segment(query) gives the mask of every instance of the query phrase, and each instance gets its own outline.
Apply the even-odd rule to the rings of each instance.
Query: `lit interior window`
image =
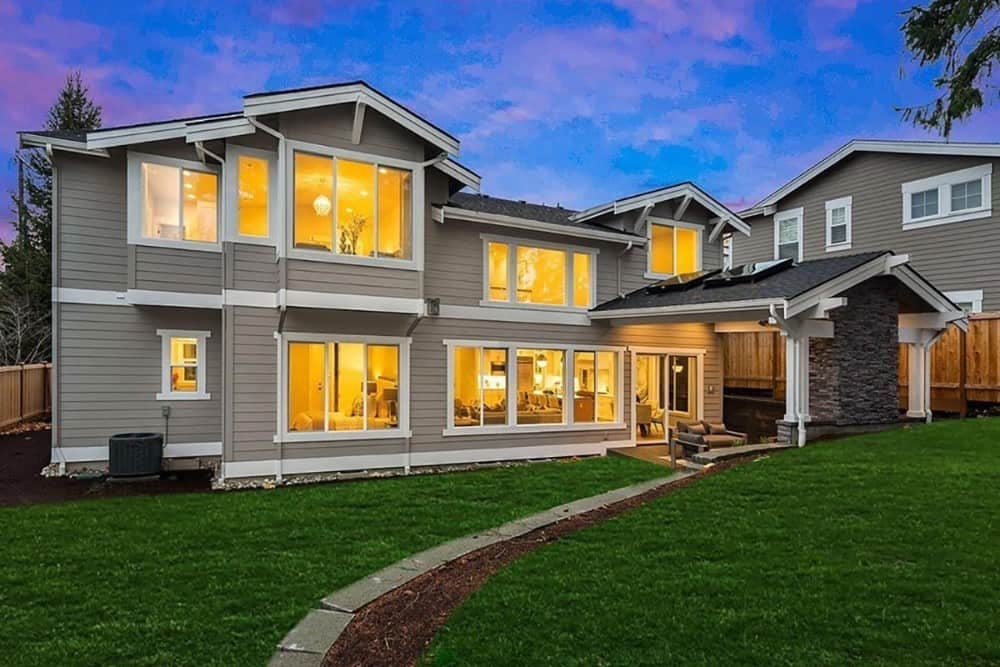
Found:
[[[497,301],[509,301],[508,287],[509,277],[508,265],[509,257],[509,245],[502,243],[488,242],[488,261],[489,299]]]
[[[197,379],[198,359],[198,348],[197,339],[184,337],[171,337],[170,342],[170,392],[199,392]]]
[[[332,250],[333,208],[333,162],[328,158],[296,152],[294,160],[294,201],[295,205],[294,240],[294,247],[324,250]]]
[[[266,238],[268,234],[268,163],[265,159],[247,156],[240,156],[238,160],[238,184],[237,199],[238,231],[239,235]]]
[[[678,274],[690,273],[698,270],[699,266],[698,257],[698,233],[696,230],[678,227],[676,230],[676,260],[677,266],[676,270]]]
[[[142,192],[142,234],[148,238],[182,241],[216,242],[218,225],[217,208],[218,180],[215,174],[150,163],[141,163]]]
[[[579,423],[604,422],[615,422],[616,415],[617,353],[609,351],[579,351],[574,353],[574,422]]]
[[[518,246],[517,251],[517,302],[560,306],[566,304],[566,263],[567,259],[565,251],[555,249]]]
[[[412,214],[412,177],[411,172],[379,166],[378,171],[378,253],[379,257],[410,258],[410,234]]]
[[[649,253],[649,267],[651,272],[660,275],[669,275],[689,273],[700,270],[699,236],[700,232],[694,229],[657,224],[651,224],[651,233]]]
[[[367,256],[375,256],[375,219],[374,212],[375,166],[370,164],[340,159],[336,161],[337,167],[336,195],[337,201],[337,252],[344,255]]]
[[[573,305],[577,307],[588,308],[591,303],[591,264],[592,256],[588,253],[578,253],[573,253]]]
[[[456,347],[453,351],[453,393],[454,407],[453,426],[458,427],[507,425],[507,349],[468,347]]]
[[[651,228],[650,268],[653,273],[662,274],[674,274],[674,228],[670,226],[653,224]]]
[[[530,349],[517,349],[517,424],[551,424],[564,422],[563,384],[564,372],[564,352],[560,350]]]
[[[372,345],[340,342],[322,343],[289,342],[288,347],[288,427],[290,431],[356,431],[399,428],[399,348],[395,345]]]

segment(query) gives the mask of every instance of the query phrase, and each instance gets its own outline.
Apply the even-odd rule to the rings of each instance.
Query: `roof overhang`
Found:
[[[443,220],[449,219],[550,233],[558,235],[593,239],[637,246],[643,246],[647,243],[645,238],[616,232],[609,230],[596,229],[580,225],[566,225],[497,214],[480,212],[444,205],[441,209],[443,214]]]
[[[62,138],[44,136],[28,132],[21,132],[19,135],[19,142],[21,147],[26,148],[43,148],[47,150],[56,150],[87,155],[102,157],[109,157],[109,153],[103,149],[90,149],[85,142]]]
[[[784,197],[856,152],[871,152],[905,154],[974,156],[995,158],[1000,157],[1000,143],[949,143],[929,141],[853,140],[833,152],[760,201],[751,208],[741,212],[740,216],[770,215],[764,209],[774,205]]]
[[[630,196],[599,205],[579,212],[570,218],[575,222],[585,222],[607,214],[615,215],[639,209],[647,209],[659,203],[676,199],[684,201],[695,201],[717,216],[712,220],[719,229],[728,225],[748,236],[751,228],[740,219],[739,215],[729,209],[692,183],[682,183],[676,185]]]
[[[480,175],[450,158],[447,158],[434,164],[436,168],[455,180],[472,189],[479,193],[481,183],[481,179]]]
[[[843,304],[843,300],[835,297],[852,287],[877,276],[894,276],[936,312],[942,314],[941,322],[953,323],[963,330],[967,330],[967,321],[964,311],[911,267],[908,256],[885,253],[874,258],[801,294],[787,297],[640,308],[625,308],[588,312],[590,319],[617,321],[624,323],[686,321],[714,322],[752,319],[775,306],[784,319],[825,317],[827,312]]]
[[[453,155],[458,155],[460,142],[455,137],[427,121],[364,83],[357,82],[302,90],[255,94],[244,97],[244,115],[257,116],[339,104],[362,104],[375,110],[419,136],[429,143]]]
[[[129,126],[125,127],[93,130],[87,133],[86,148],[107,148],[186,137],[193,129],[202,130],[217,123],[241,119],[243,115],[239,112],[185,119]]]

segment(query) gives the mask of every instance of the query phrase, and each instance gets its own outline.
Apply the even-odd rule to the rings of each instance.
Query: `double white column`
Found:
[[[810,422],[809,409],[809,336],[802,333],[795,335],[785,332],[786,363],[786,409],[784,421],[797,424],[797,444],[802,447],[806,441],[806,423]]]

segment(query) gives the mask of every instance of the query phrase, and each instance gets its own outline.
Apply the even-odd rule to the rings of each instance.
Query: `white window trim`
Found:
[[[674,228],[673,257],[673,266],[676,271],[677,263],[677,241],[676,228],[684,228],[698,232],[696,236],[697,247],[696,252],[696,271],[700,271],[703,266],[703,242],[704,228],[699,225],[670,219],[648,216],[646,224],[646,236],[647,242],[646,263],[644,278],[652,280],[673,277],[677,273],[660,273],[652,271],[652,258],[653,248],[652,233],[653,225],[669,226]]]
[[[229,143],[226,150],[226,165],[224,170],[225,204],[225,237],[227,241],[270,246],[276,246],[281,234],[277,228],[279,222],[277,194],[278,186],[277,164],[278,160],[277,152]],[[239,158],[242,156],[252,157],[267,160],[268,166],[268,209],[267,214],[268,234],[265,238],[239,234]]]
[[[723,270],[729,270],[734,266],[735,254],[735,233],[731,232],[726,232],[721,235],[720,240],[721,264]],[[726,251],[726,241],[728,241],[729,250],[728,257]]]
[[[970,304],[970,313],[981,313],[983,309],[984,292],[981,288],[977,290],[961,290],[945,292],[945,296],[957,305]]]
[[[777,212],[773,215],[773,234],[774,238],[773,251],[773,256],[776,261],[779,257],[779,222],[784,220],[795,219],[797,224],[797,237],[798,245],[797,262],[801,263],[803,260],[804,244],[803,233],[803,223],[804,211],[803,207],[795,208]]]
[[[479,306],[558,312],[584,313],[597,304],[597,276],[599,249],[591,247],[542,241],[520,237],[513,237],[483,233],[479,235],[482,243],[482,297]],[[517,267],[516,250],[518,246],[552,249],[564,251],[567,256],[565,294],[567,304],[562,306],[520,302],[516,301],[516,271]],[[489,290],[489,251],[488,247],[490,242],[508,244],[508,301],[491,300]],[[574,253],[590,254],[590,298],[587,307],[579,307],[572,305],[574,279],[572,262]]]
[[[286,332],[276,335],[279,347],[280,365],[278,393],[280,397],[279,414],[280,425],[279,436],[274,440],[284,442],[316,442],[370,440],[394,440],[413,437],[410,428],[410,346],[412,339],[403,337],[303,333],[298,332]],[[312,343],[363,343],[367,345],[397,345],[399,350],[398,407],[399,428],[394,429],[374,429],[351,431],[318,431],[302,432],[289,430],[288,379],[289,366],[288,349],[291,342]],[[367,365],[367,348],[365,358]]]
[[[915,229],[985,218],[992,216],[992,162],[980,165],[905,183],[901,185],[903,209],[903,218],[902,225],[904,230]],[[982,192],[982,206],[972,209],[962,209],[953,213],[951,209],[951,185],[980,179]],[[912,219],[911,194],[936,189],[938,198],[938,214]]]
[[[363,265],[419,271],[424,269],[425,187],[425,167],[422,163],[295,140],[286,140],[286,181],[284,185],[285,199],[285,219],[288,223],[284,225],[285,242],[288,258],[343,264]],[[294,189],[295,185],[294,155],[298,151],[331,158],[340,158],[408,170],[412,173],[411,232],[411,260],[381,257],[363,257],[339,254],[333,251],[298,248],[294,247],[295,207]]]
[[[222,248],[224,209],[224,199],[221,195],[223,185],[222,170],[220,165],[144,153],[130,150],[127,153],[127,244],[215,252],[221,252]],[[142,205],[143,187],[141,169],[142,163],[149,163],[189,170],[215,174],[217,178],[216,223],[216,235],[217,241],[213,243],[201,241],[162,239],[143,236]]]
[[[826,232],[825,239],[827,252],[841,251],[851,249],[852,245],[852,221],[853,217],[852,206],[852,196],[845,196],[825,202],[826,218]],[[846,238],[844,242],[832,243],[832,217],[833,211],[840,208],[845,208],[845,214]]]
[[[608,431],[623,430],[627,428],[623,413],[625,382],[624,361],[625,347],[601,345],[571,345],[536,342],[523,342],[484,340],[467,340],[445,339],[443,343],[446,349],[447,360],[446,423],[442,435],[446,437],[523,433],[583,431]],[[502,425],[454,427],[454,351],[455,347],[500,348],[507,350],[507,424]],[[563,381],[563,422],[550,424],[517,424],[517,349],[538,349],[563,351]],[[574,369],[574,355],[575,351],[588,352],[615,351],[617,368],[615,406],[616,422],[598,422],[574,423],[574,402],[567,398],[566,387],[573,387]]]
[[[161,339],[161,391],[156,394],[156,400],[207,400],[211,398],[211,394],[207,392],[206,380],[207,372],[207,338],[211,337],[211,331],[205,331],[170,329],[158,329],[156,333]],[[175,337],[192,338],[196,339],[196,352],[198,363],[196,372],[198,392],[179,392],[171,391],[171,357],[170,340]]]

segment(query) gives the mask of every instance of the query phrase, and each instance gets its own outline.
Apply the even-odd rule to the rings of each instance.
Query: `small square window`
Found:
[[[190,400],[211,398],[206,389],[206,362],[205,357],[206,341],[211,332],[168,330],[158,330],[158,334],[162,340],[162,369],[161,390],[155,397],[159,400]]]
[[[982,207],[982,181],[978,179],[972,181],[956,184],[951,186],[951,211],[957,211],[978,208]]]
[[[938,189],[932,189],[924,191],[912,193],[911,198],[911,219],[916,219],[930,216],[937,215],[939,211],[938,202]]]

